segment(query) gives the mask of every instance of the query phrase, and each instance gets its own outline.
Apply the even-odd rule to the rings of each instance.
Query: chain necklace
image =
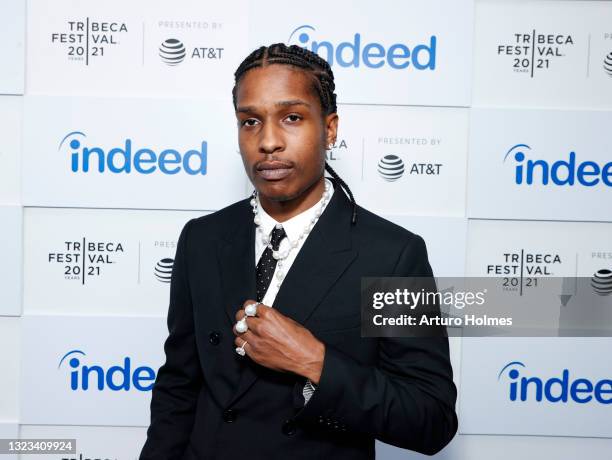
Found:
[[[329,183],[325,180],[325,190],[322,196],[322,200],[314,215],[303,229],[296,240],[290,243],[287,249],[280,251],[280,243],[278,251],[273,249],[270,239],[270,235],[265,235],[261,227],[261,219],[259,215],[259,201],[257,191],[254,191],[250,203],[253,209],[254,217],[254,222],[257,228],[257,236],[265,246],[271,249],[273,258],[277,260],[277,267],[275,275],[277,282],[276,286],[280,287],[284,278],[285,274],[283,270],[283,261],[288,257],[292,250],[298,247],[301,241],[305,240],[314,227],[330,199],[331,195],[330,191],[331,187]],[[282,224],[278,223],[275,228],[279,229],[282,228]]]

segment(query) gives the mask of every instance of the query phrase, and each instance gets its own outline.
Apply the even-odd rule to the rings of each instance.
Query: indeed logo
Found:
[[[115,365],[105,369],[99,365],[85,365],[80,362],[86,355],[82,350],[71,350],[62,357],[58,365],[59,370],[66,359],[67,364],[70,369],[70,386],[71,390],[76,391],[80,390],[87,391],[91,385],[101,391],[108,389],[114,391],[118,391],[122,390],[127,391],[132,387],[138,391],[151,391],[155,377],[155,371],[151,367],[145,366],[140,366],[132,370],[132,363],[130,357],[125,357],[121,365]]]
[[[538,402],[545,400],[552,403],[566,403],[571,400],[576,403],[583,404],[591,402],[596,402],[602,404],[612,404],[612,379],[604,379],[597,381],[592,381],[586,378],[574,378],[568,369],[564,369],[560,376],[547,379],[533,376],[521,376],[521,372],[527,367],[522,362],[514,361],[504,366],[498,375],[499,381],[505,373],[509,381],[509,399],[514,402],[518,400],[524,402],[528,400],[534,400]]]
[[[570,152],[566,161],[562,159],[551,163],[542,159],[533,160],[526,157],[532,149],[527,144],[516,144],[504,156],[504,163],[510,155],[515,160],[515,183],[519,185],[531,185],[535,183],[543,185],[550,185],[548,184],[573,186],[577,183],[584,186],[591,187],[602,183],[608,186],[612,186],[612,161],[601,165],[594,161],[578,161],[575,151]]]
[[[205,175],[207,171],[207,141],[202,141],[200,150],[191,150],[181,153],[175,149],[166,149],[158,153],[149,147],[135,148],[132,139],[125,139],[122,146],[111,148],[106,150],[98,146],[89,146],[85,144],[86,136],[83,132],[73,131],[66,135],[59,144],[58,152],[67,144],[70,150],[70,156],[71,170],[76,173],[80,171],[89,172],[90,166],[102,174],[107,170],[111,173],[129,173],[134,172],[142,174],[150,174],[158,171],[164,174],[173,175],[183,171],[190,175]]]
[[[342,67],[359,67],[363,65],[370,68],[380,68],[387,65],[393,69],[404,69],[410,66],[418,70],[434,70],[436,66],[436,49],[437,39],[435,35],[431,36],[428,44],[419,44],[410,49],[407,45],[400,43],[395,43],[386,48],[383,44],[374,42],[367,43],[362,37],[360,33],[355,33],[351,41],[346,41],[335,44],[330,41],[313,39],[315,28],[309,25],[302,25],[295,29],[289,37],[287,44],[296,44],[320,55],[332,66],[336,64]]]

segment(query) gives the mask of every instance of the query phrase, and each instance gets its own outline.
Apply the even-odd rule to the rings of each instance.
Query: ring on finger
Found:
[[[257,312],[257,308],[260,303],[261,302],[255,302],[255,303],[247,305],[245,308],[245,315],[248,316],[252,316],[250,317],[256,316]]]
[[[242,356],[243,356],[246,354],[245,347],[247,345],[247,341],[245,340],[243,344],[235,349],[236,353],[237,353]]]
[[[236,331],[239,333],[243,333],[247,331],[248,329],[248,325],[246,321],[246,316],[244,317],[236,323]]]

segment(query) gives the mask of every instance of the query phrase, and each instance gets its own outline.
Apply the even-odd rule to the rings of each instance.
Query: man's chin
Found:
[[[289,188],[289,184],[285,183],[281,180],[282,181],[269,181],[265,183],[260,183],[256,188],[260,196],[263,196],[267,199],[274,202],[284,202],[292,200],[299,196],[299,193],[292,192]]]

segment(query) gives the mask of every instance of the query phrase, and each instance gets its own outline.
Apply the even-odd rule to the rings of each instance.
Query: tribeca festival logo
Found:
[[[526,376],[520,374],[526,374],[527,367],[522,361],[512,361],[505,365],[498,374],[498,382],[508,382],[508,391],[507,396],[510,402],[565,403],[572,402],[580,404],[592,403],[605,404],[612,404],[612,379],[602,379],[597,381],[582,377],[577,378],[571,374],[569,369],[563,369],[561,375],[545,378],[532,375]]]
[[[534,159],[528,158],[532,150],[528,144],[516,144],[506,152],[503,160],[504,164],[509,158],[515,162],[514,167],[515,171],[514,181],[517,185],[524,186],[540,185],[545,186],[580,186],[591,187],[604,185],[612,187],[612,161],[602,164],[589,160],[581,160],[574,151],[570,151],[566,157],[552,162],[542,159]]]
[[[357,68],[364,66],[373,69],[381,68],[387,66],[396,70],[411,68],[418,70],[436,70],[436,54],[437,38],[434,34],[429,37],[429,43],[418,44],[413,46],[401,43],[392,44],[388,46],[375,42],[369,42],[359,33],[355,33],[350,40],[336,43],[326,40],[316,40],[316,29],[310,25],[301,25],[292,31],[287,41],[289,45],[295,44],[319,54],[323,58],[332,66],[336,65],[345,68],[352,67]]]
[[[124,253],[124,248],[122,242],[106,241],[91,241],[83,237],[80,241],[64,241],[63,246],[63,250],[48,253],[48,263],[60,265],[63,270],[64,279],[69,280],[79,280],[84,285],[87,278],[102,276],[108,268],[116,263]]]
[[[533,251],[521,249],[519,250],[510,250],[502,253],[500,259],[492,263],[488,263],[485,268],[486,275],[501,277],[499,281],[503,291],[510,293],[517,293],[522,296],[525,290],[538,289],[538,278],[555,276],[555,271],[563,266],[563,261],[559,253],[551,251]]]
[[[568,49],[574,46],[574,40],[571,34],[542,33],[538,32],[534,29],[531,33],[514,33],[509,43],[507,42],[498,44],[496,50],[498,56],[504,56],[512,58],[511,65],[513,72],[529,75],[532,79],[538,73],[552,69],[555,62],[566,57],[566,53]]]
[[[338,140],[332,145],[330,149],[326,150],[326,161],[337,161],[341,159],[344,155],[344,154],[348,152],[348,144],[346,139],[342,139]]]
[[[68,20],[63,31],[51,33],[51,43],[64,48],[68,59],[72,61],[80,61],[87,65],[91,59],[98,59],[107,56],[112,49],[117,48],[120,44],[121,37],[128,33],[128,28],[126,23],[117,21],[100,21],[87,17],[83,20]]]
[[[162,43],[159,48],[159,56],[164,63],[170,66],[176,66],[184,61],[187,55],[187,49],[184,43],[178,39],[174,38],[169,38]],[[222,60],[223,56],[224,48],[219,47],[201,46],[190,48],[188,59],[195,60],[212,60],[217,61]]]
[[[183,172],[189,175],[205,175],[207,171],[207,142],[202,140],[200,150],[192,149],[182,153],[177,149],[168,148],[160,151],[149,147],[141,145],[129,138],[122,141],[122,145],[109,148],[88,144],[86,134],[80,131],[72,131],[65,136],[59,144],[58,151],[68,150],[70,161],[70,168],[73,173],[89,173],[91,168],[99,173],[122,174],[148,174],[157,173],[171,175]]]
[[[155,370],[149,366],[142,366],[136,367],[132,370],[133,366],[131,357],[124,357],[123,362],[106,368],[98,364],[83,364],[86,353],[81,350],[75,349],[66,353],[59,361],[58,370],[69,370],[68,382],[71,391],[87,391],[91,389],[118,391],[130,391],[132,388],[137,391],[146,392],[151,391],[156,377]]]

